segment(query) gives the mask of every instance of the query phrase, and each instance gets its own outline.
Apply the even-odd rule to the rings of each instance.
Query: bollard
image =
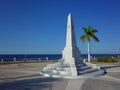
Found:
[[[3,62],[3,58],[2,57],[1,62]]]
[[[115,57],[112,56],[111,58],[113,59]]]
[[[39,61],[41,61],[41,58],[39,58]]]
[[[120,58],[119,54],[117,57]]]
[[[46,57],[46,60],[48,60],[48,57]]]
[[[16,61],[16,57],[13,58],[14,62]]]
[[[84,64],[86,61],[86,59],[83,59]]]
[[[92,59],[92,56],[89,57]]]

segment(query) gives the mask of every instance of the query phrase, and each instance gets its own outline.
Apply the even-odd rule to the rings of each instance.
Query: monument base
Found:
[[[64,64],[60,61],[63,61],[61,60],[57,63],[53,64],[49,64],[45,67],[43,69],[40,73],[42,75],[46,77],[59,78],[73,79],[78,78],[91,77],[100,76],[98,75],[102,75],[106,72],[104,70],[100,69],[101,68],[96,65],[97,64],[83,63],[82,65],[80,64],[72,65]]]

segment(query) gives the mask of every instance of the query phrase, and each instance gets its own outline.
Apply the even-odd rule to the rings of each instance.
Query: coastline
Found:
[[[9,64],[14,64],[27,63],[44,63],[49,62],[47,63],[52,62],[50,63],[54,62],[52,63],[57,62],[59,61],[57,60],[20,60],[18,61],[8,61],[0,62],[0,65]]]
[[[35,61],[42,60],[60,60],[62,58],[62,54],[0,54],[0,59],[1,63],[3,61],[18,61],[33,60],[37,60]],[[116,57],[120,58],[120,54],[91,54],[91,58],[104,57],[106,56],[111,57]],[[81,57],[84,59],[86,59],[88,55],[86,54],[81,54]]]

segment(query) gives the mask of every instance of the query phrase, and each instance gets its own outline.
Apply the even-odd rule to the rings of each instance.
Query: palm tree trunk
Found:
[[[88,41],[88,63],[90,63],[90,41]]]

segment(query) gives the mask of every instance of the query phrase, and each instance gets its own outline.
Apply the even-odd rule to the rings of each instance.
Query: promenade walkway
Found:
[[[16,64],[12,64],[0,65],[0,90],[119,90],[120,86],[120,63],[99,63],[100,66],[108,72],[104,75],[97,77],[89,78],[71,79],[72,80],[66,79],[60,79],[46,78],[42,76],[41,77],[39,73],[41,69],[42,71],[42,67],[48,64],[48,63],[46,62],[42,63],[28,63]]]

